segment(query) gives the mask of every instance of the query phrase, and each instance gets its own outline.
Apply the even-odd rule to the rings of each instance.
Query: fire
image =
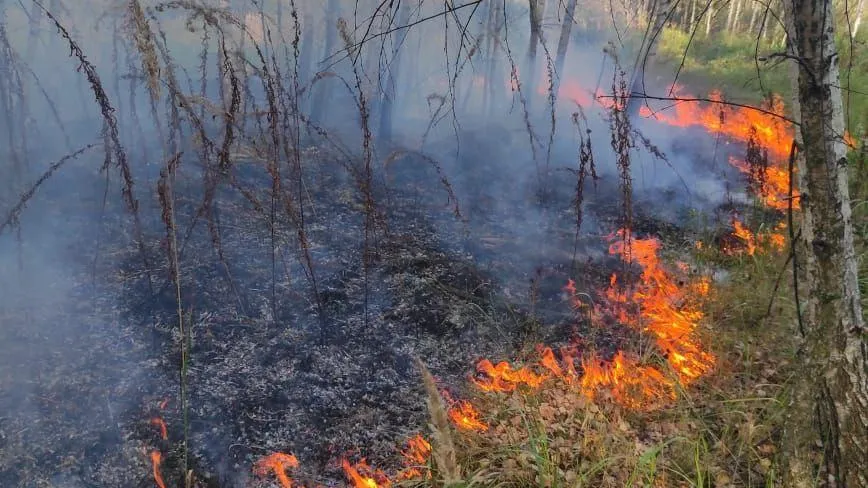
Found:
[[[459,429],[464,430],[483,432],[488,430],[488,425],[481,420],[479,413],[471,403],[465,400],[454,400],[446,390],[441,392],[444,399],[448,405],[448,415],[452,421]]]
[[[560,363],[555,356],[554,351],[549,346],[542,349],[540,364],[541,366],[549,371],[556,377],[560,379],[569,385],[578,385],[580,377],[575,367],[575,357],[572,348],[561,348],[560,353],[562,359]]]
[[[162,418],[158,417],[154,417],[149,420],[150,424],[158,428],[160,432],[161,438],[164,440],[168,440],[167,426],[165,422]]]
[[[686,386],[711,370],[717,359],[703,349],[693,334],[704,314],[694,306],[695,298],[708,295],[711,281],[705,276],[689,286],[681,285],[663,266],[658,255],[662,243],[656,238],[635,239],[628,230],[622,229],[611,235],[610,254],[620,256],[625,263],[638,263],[643,270],[637,284],[628,288],[620,286],[617,274],[613,274],[604,293],[607,302],[596,306],[593,315],[599,318],[605,315],[612,316],[624,324],[651,336],[674,373],[673,378],[656,367],[640,364],[639,360],[620,350],[610,361],[603,361],[595,353],[580,359],[581,375],[576,368],[577,355],[573,348],[561,348],[559,361],[551,347],[541,347],[538,363],[549,374],[536,374],[528,365],[515,369],[503,361],[496,366],[484,359],[477,368],[487,376],[483,379],[473,379],[474,383],[485,391],[512,391],[522,384],[536,389],[548,378],[557,378],[569,385],[578,387],[581,392],[592,399],[604,389],[619,403],[632,409],[650,409],[675,398],[676,384]],[[477,418],[474,410],[463,411],[453,408],[450,414],[457,425],[462,426]],[[575,284],[571,279],[564,288],[575,296]],[[688,264],[680,263],[675,267],[683,273],[689,273]],[[473,408],[468,403],[463,408]]]
[[[570,278],[567,283],[568,284],[564,286],[564,290],[568,295],[572,308],[577,309],[585,307],[585,305],[578,297],[578,290],[577,292],[575,281]]]
[[[422,470],[427,463],[432,451],[430,443],[418,434],[407,440],[407,448],[401,452],[404,459],[405,469],[397,476],[401,480],[406,480],[423,477]],[[431,476],[429,471],[427,477]]]
[[[651,118],[678,127],[701,126],[711,133],[719,133],[739,142],[746,143],[753,138],[762,146],[766,148],[779,159],[784,159],[788,156],[793,138],[791,125],[783,118],[785,114],[783,100],[778,96],[774,96],[771,101],[758,108],[741,107],[723,104],[723,96],[718,90],[709,95],[710,104],[701,104],[697,102],[677,102],[674,106],[674,113],[669,111],[654,112],[646,106],[640,107],[640,115]]]
[[[789,188],[789,173],[787,169],[770,166],[763,170],[762,181],[758,182],[759,190],[757,197],[767,206],[776,210],[788,210],[790,205]],[[751,177],[752,175],[750,166],[747,162],[731,157],[729,163],[743,173]],[[800,209],[799,193],[794,189],[793,192],[792,205],[794,210]]]
[[[755,254],[757,247],[755,235],[739,221],[733,218],[732,223],[734,229],[733,234],[744,242],[746,246],[746,253],[751,256]]]
[[[381,470],[375,470],[368,465],[364,459],[363,459],[353,466],[347,459],[343,459],[341,464],[346,475],[350,480],[354,488],[386,488],[392,485],[386,475]]]
[[[629,408],[636,409],[645,409],[655,406],[667,398],[675,399],[674,382],[668,378],[659,370],[653,367],[640,365],[636,359],[628,358],[623,351],[618,351],[611,362],[603,361],[592,355],[581,362],[584,373],[581,379],[581,390],[587,396],[592,400],[600,389],[608,389],[616,401]]]
[[[254,473],[258,476],[266,476],[269,472],[273,473],[280,483],[283,488],[292,488],[292,479],[286,474],[286,469],[290,468],[294,469],[299,467],[299,463],[296,457],[292,454],[278,453],[274,453],[259,460],[254,466]]]
[[[166,488],[166,485],[160,472],[160,465],[162,461],[162,455],[159,450],[152,450],[150,454],[152,465],[153,476],[156,484],[158,488]]]
[[[703,276],[693,285],[693,289],[697,296],[704,297],[708,295],[710,291],[710,278],[707,276]]]
[[[744,243],[745,249],[735,251],[726,247],[723,248],[723,252],[730,254],[735,254],[744,252],[751,256],[762,250],[772,249],[776,251],[783,251],[786,246],[786,238],[783,233],[787,228],[786,223],[781,222],[776,226],[774,230],[757,234],[752,231],[741,222],[735,218],[732,219],[733,235]]]
[[[622,292],[609,289],[607,295],[617,297],[621,302],[628,300],[638,306],[638,314],[619,314],[619,318],[627,325],[651,335],[674,371],[681,385],[685,386],[709,371],[715,362],[714,356],[704,351],[694,337],[694,332],[703,316],[702,312],[689,304],[689,298],[685,292],[661,265],[657,252],[661,245],[659,240],[654,238],[640,239],[633,238],[628,230],[621,229],[614,235],[619,238],[610,245],[609,254],[620,255],[625,262],[637,262],[643,270],[638,283],[630,290]]]
[[[483,359],[478,363],[477,368],[479,372],[486,376],[482,379],[473,378],[471,381],[484,391],[493,392],[507,392],[515,390],[519,385],[524,384],[532,388],[536,388],[542,384],[548,377],[543,375],[538,375],[526,367],[518,369],[512,369],[510,365],[506,362],[500,362],[495,366],[488,359]]]
[[[855,149],[857,148],[857,144],[856,140],[849,131],[845,131],[843,139],[844,139],[844,143],[851,149]]]
[[[593,102],[589,92],[576,81],[571,79],[562,79],[559,84],[558,89],[558,99],[563,100],[569,100],[582,107],[589,107]],[[543,96],[548,96],[549,87],[547,83],[540,83],[537,88],[537,94]],[[548,76],[544,74],[542,79]]]

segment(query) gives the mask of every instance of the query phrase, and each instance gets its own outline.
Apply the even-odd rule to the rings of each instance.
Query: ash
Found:
[[[312,145],[302,155],[307,184],[300,199],[306,216],[307,250],[285,224],[271,235],[268,213],[257,210],[239,192],[219,191],[211,224],[197,214],[202,195],[195,163],[182,162],[175,190],[179,238],[182,313],[190,331],[188,367],[189,463],[199,486],[226,487],[258,486],[250,468],[257,458],[275,451],[293,452],[302,463],[300,481],[339,486],[344,478],[337,461],[343,456],[366,457],[375,467],[394,468],[402,441],[426,426],[425,401],[413,358],[422,358],[443,386],[460,398],[478,359],[509,360],[541,341],[553,345],[583,335],[586,326],[572,311],[562,286],[572,277],[581,291],[599,290],[618,261],[607,257],[601,236],[618,221],[617,181],[603,177],[585,196],[588,217],[577,235],[573,203],[576,182],[558,176],[542,199],[532,178],[502,172],[493,161],[512,150],[497,138],[475,137],[472,150],[438,168],[419,152],[396,152],[370,192],[377,207],[368,213],[356,178],[364,166]],[[79,218],[83,234],[64,237],[66,269],[37,269],[63,287],[55,303],[40,298],[36,285],[20,288],[21,300],[0,310],[0,340],[14,346],[0,371],[0,485],[14,487],[113,487],[154,486],[147,452],[158,448],[165,454],[161,470],[169,485],[181,483],[184,429],[179,386],[182,341],[158,206],[144,209],[150,271],[128,235],[129,215],[96,192],[72,207],[56,205],[68,197],[60,183],[48,191],[43,210],[61,222]],[[237,185],[249,188],[269,188],[268,175],[252,161],[237,163]],[[682,240],[683,228],[637,212],[637,228]],[[597,337],[597,350],[614,352],[633,332],[617,329]],[[100,187],[100,176],[81,166],[70,177]],[[157,416],[167,422],[169,439],[163,440],[150,421]],[[29,249],[22,258],[30,267],[47,257]],[[442,176],[458,175],[448,183],[460,201],[452,201]],[[219,247],[205,229],[209,224],[220,230]],[[255,195],[262,202],[269,202],[266,192]]]

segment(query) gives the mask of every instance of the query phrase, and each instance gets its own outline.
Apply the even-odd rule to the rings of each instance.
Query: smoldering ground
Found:
[[[182,478],[186,429],[189,467],[203,486],[250,486],[252,461],[272,451],[291,451],[301,459],[308,480],[332,484],[342,476],[335,460],[350,451],[382,466],[391,466],[400,441],[425,426],[424,402],[412,358],[421,356],[446,387],[458,390],[477,357],[507,358],[534,341],[564,341],[583,331],[561,291],[569,277],[591,292],[610,271],[601,237],[620,224],[620,189],[607,111],[593,101],[594,86],[617,80],[614,65],[599,66],[606,34],[572,45],[560,80],[585,88],[589,103],[578,109],[575,97],[558,97],[553,131],[543,76],[518,88],[509,73],[522,67],[526,33],[516,28],[491,30],[489,17],[468,10],[356,46],[372,18],[339,1],[317,6],[269,5],[263,17],[254,5],[171,2],[144,6],[152,39],[130,25],[130,10],[96,2],[75,7],[57,2],[46,6],[94,66],[114,111],[120,141],[129,164],[141,234],[134,228],[116,146],[102,135],[106,123],[93,99],[93,82],[75,70],[83,60],[67,57],[69,43],[40,9],[2,4],[8,42],[0,72],[11,91],[4,125],[7,191],[0,201],[2,216],[51,164],[76,147],[97,145],[58,169],[0,237],[2,340],[0,344],[0,482],[5,486],[150,486],[149,450],[163,451],[162,471],[171,484]],[[688,212],[714,210],[726,197],[725,149],[701,133],[675,133],[646,120],[635,127],[667,156],[655,158],[641,142],[633,151],[635,217],[651,230],[681,232]],[[584,213],[578,234],[575,205],[581,137],[591,139],[598,180],[589,177],[583,191]],[[179,389],[180,350],[188,348],[186,425]],[[416,20],[437,13],[434,5],[393,14]],[[157,415],[169,426],[166,441],[149,421]],[[161,70],[148,73],[149,41]],[[511,5],[508,26],[527,13]],[[387,138],[382,122],[387,110],[392,123]],[[159,97],[152,99],[148,83],[157,80]],[[543,55],[530,71],[546,72]],[[178,329],[178,291],[185,331]],[[470,37],[455,35],[457,21]],[[496,50],[481,47],[497,37]],[[293,13],[301,20],[296,39]],[[174,226],[167,226],[167,200]]]

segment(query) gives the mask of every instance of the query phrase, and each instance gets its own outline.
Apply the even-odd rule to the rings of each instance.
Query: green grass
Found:
[[[691,42],[689,33],[670,28],[664,31],[658,45],[657,53],[666,72],[675,72],[683,59],[684,63],[678,78],[679,82],[698,92],[720,89],[729,99],[752,103],[760,103],[769,92],[780,94],[786,100],[790,100],[791,92],[788,64],[777,61],[761,61],[769,58],[771,54],[783,51],[783,46],[763,42],[757,47],[756,38],[749,36],[730,37],[716,34],[706,38],[703,32],[698,32]],[[855,134],[863,134],[868,126],[868,45],[865,37],[852,43],[839,37],[841,85],[845,90],[843,94],[848,117],[848,129]],[[855,53],[851,67],[851,46]]]

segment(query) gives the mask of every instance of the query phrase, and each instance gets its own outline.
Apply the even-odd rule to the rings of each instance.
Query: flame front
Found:
[[[158,488],[166,488],[166,485],[164,481],[160,471],[160,467],[162,460],[162,455],[159,450],[152,450],[150,454],[150,458],[152,463],[152,469],[154,480]]]
[[[715,91],[708,96],[709,104],[703,104],[693,101],[679,101],[674,104],[674,111],[654,112],[647,106],[640,107],[640,115],[677,127],[700,126],[712,134],[721,134],[739,142],[746,143],[752,139],[781,159],[785,159],[789,153],[793,138],[791,125],[786,121],[783,100],[778,96],[774,96],[770,102],[764,103],[760,108],[735,106],[724,104],[721,92]],[[677,86],[672,89],[676,97],[689,98],[693,97],[681,94]]]
[[[259,460],[254,466],[254,473],[258,476],[265,476],[272,472],[283,488],[292,488],[292,480],[285,471],[289,468],[298,468],[299,464],[297,459],[294,455],[277,452],[265,457]]]
[[[632,291],[629,298],[640,307],[638,316],[626,317],[625,324],[650,335],[655,338],[655,342],[676,374],[680,383],[685,386],[709,371],[715,363],[714,356],[702,350],[694,336],[694,332],[704,314],[690,302],[690,298],[671,276],[661,267],[657,252],[660,247],[660,242],[657,238],[639,239],[633,238],[628,230],[621,229],[615,234],[621,238],[612,243],[609,250],[610,254],[619,255],[627,262],[637,262],[643,269],[639,282]]]
[[[423,477],[423,468],[427,473],[427,477],[430,478],[431,474],[425,467],[432,452],[432,448],[429,442],[418,434],[407,440],[407,448],[402,452],[405,468],[398,476],[398,480],[407,480]]]
[[[675,398],[676,384],[686,386],[708,372],[715,363],[715,356],[703,350],[695,336],[695,330],[703,316],[694,302],[696,298],[707,295],[710,289],[710,282],[707,276],[688,286],[682,285],[662,266],[658,254],[661,244],[657,238],[635,239],[628,230],[622,229],[611,235],[610,254],[620,256],[623,262],[640,264],[642,272],[637,283],[628,288],[620,286],[617,273],[611,276],[608,288],[603,293],[605,303],[596,305],[592,314],[597,320],[608,314],[626,325],[651,336],[673,372],[672,377],[654,366],[640,364],[639,360],[620,350],[610,361],[604,361],[594,353],[580,359],[581,375],[576,368],[578,353],[572,348],[561,348],[559,360],[551,348],[541,346],[538,366],[549,374],[537,374],[529,365],[516,369],[503,362],[495,366],[490,361],[482,360],[477,368],[486,377],[472,381],[484,391],[509,392],[523,384],[530,388],[537,388],[548,378],[557,378],[577,388],[590,399],[606,389],[619,404],[635,409],[651,409]],[[457,425],[466,426],[475,416],[453,406],[450,414]],[[575,297],[575,284],[571,279],[564,288]],[[687,264],[682,263],[677,267],[683,272],[689,271]],[[473,408],[467,403],[464,408]]]
[[[351,481],[354,488],[386,488],[392,485],[386,475],[382,471],[374,470],[368,465],[364,459],[353,465],[346,459],[342,459],[342,466],[346,475]]]
[[[465,400],[454,400],[447,390],[442,390],[441,395],[448,406],[448,410],[447,414],[456,427],[462,430],[483,432],[488,430],[488,425],[481,420],[479,413],[471,403]]]
[[[519,369],[514,369],[506,362],[500,362],[496,366],[486,359],[482,359],[477,366],[477,370],[486,376],[481,379],[473,378],[472,382],[485,391],[494,392],[507,392],[515,390],[519,385],[524,384],[532,388],[537,388],[549,377],[542,375],[538,375],[525,366]]]

